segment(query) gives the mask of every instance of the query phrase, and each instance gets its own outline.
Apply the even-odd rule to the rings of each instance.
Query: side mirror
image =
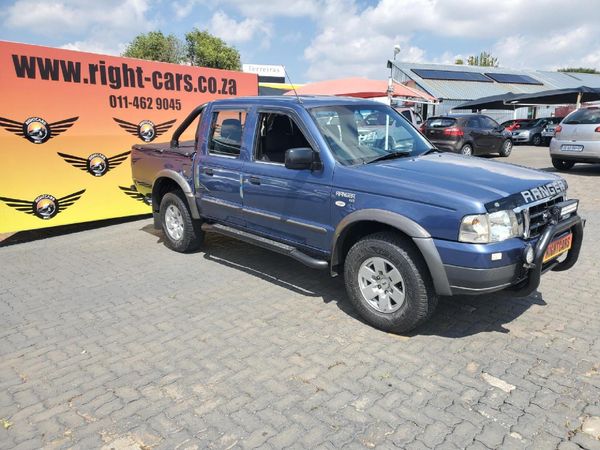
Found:
[[[321,164],[318,154],[312,149],[308,147],[301,147],[299,148],[292,148],[287,150],[285,154],[285,167],[292,170],[321,169]]]

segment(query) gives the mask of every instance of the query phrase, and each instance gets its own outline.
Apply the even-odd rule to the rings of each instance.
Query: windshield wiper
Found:
[[[396,151],[384,155],[378,156],[369,160],[365,160],[364,164],[368,164],[380,161],[398,158],[401,157],[410,156],[411,152],[412,151]]]
[[[442,151],[436,148],[431,148],[420,154],[420,156],[427,155],[433,153],[442,153]]]

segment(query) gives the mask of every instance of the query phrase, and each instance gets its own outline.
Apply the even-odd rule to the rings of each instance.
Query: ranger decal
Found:
[[[562,180],[557,180],[555,181],[538,187],[523,191],[520,193],[526,203],[529,203],[559,194],[566,191],[567,187],[565,182]]]

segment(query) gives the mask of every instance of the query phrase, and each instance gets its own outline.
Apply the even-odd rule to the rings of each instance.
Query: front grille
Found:
[[[564,200],[563,196],[559,196],[546,202],[541,203],[533,206],[528,209],[529,219],[529,237],[532,238],[536,237],[542,234],[551,217],[551,207]]]

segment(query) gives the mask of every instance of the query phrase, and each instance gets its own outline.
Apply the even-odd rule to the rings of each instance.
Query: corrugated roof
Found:
[[[395,79],[403,82],[402,76],[396,76],[401,74],[415,81],[419,87],[437,98],[452,100],[470,100],[512,92],[517,94],[538,92],[546,90],[578,87],[583,85],[593,87],[600,87],[600,74],[588,74],[542,71],[527,71],[510,69],[502,67],[497,68],[459,65],[421,64],[391,61],[396,70]],[[514,84],[506,83],[424,79],[415,73],[412,69],[442,70],[483,73],[508,73],[518,75],[527,75],[541,82],[541,85],[523,84]]]

